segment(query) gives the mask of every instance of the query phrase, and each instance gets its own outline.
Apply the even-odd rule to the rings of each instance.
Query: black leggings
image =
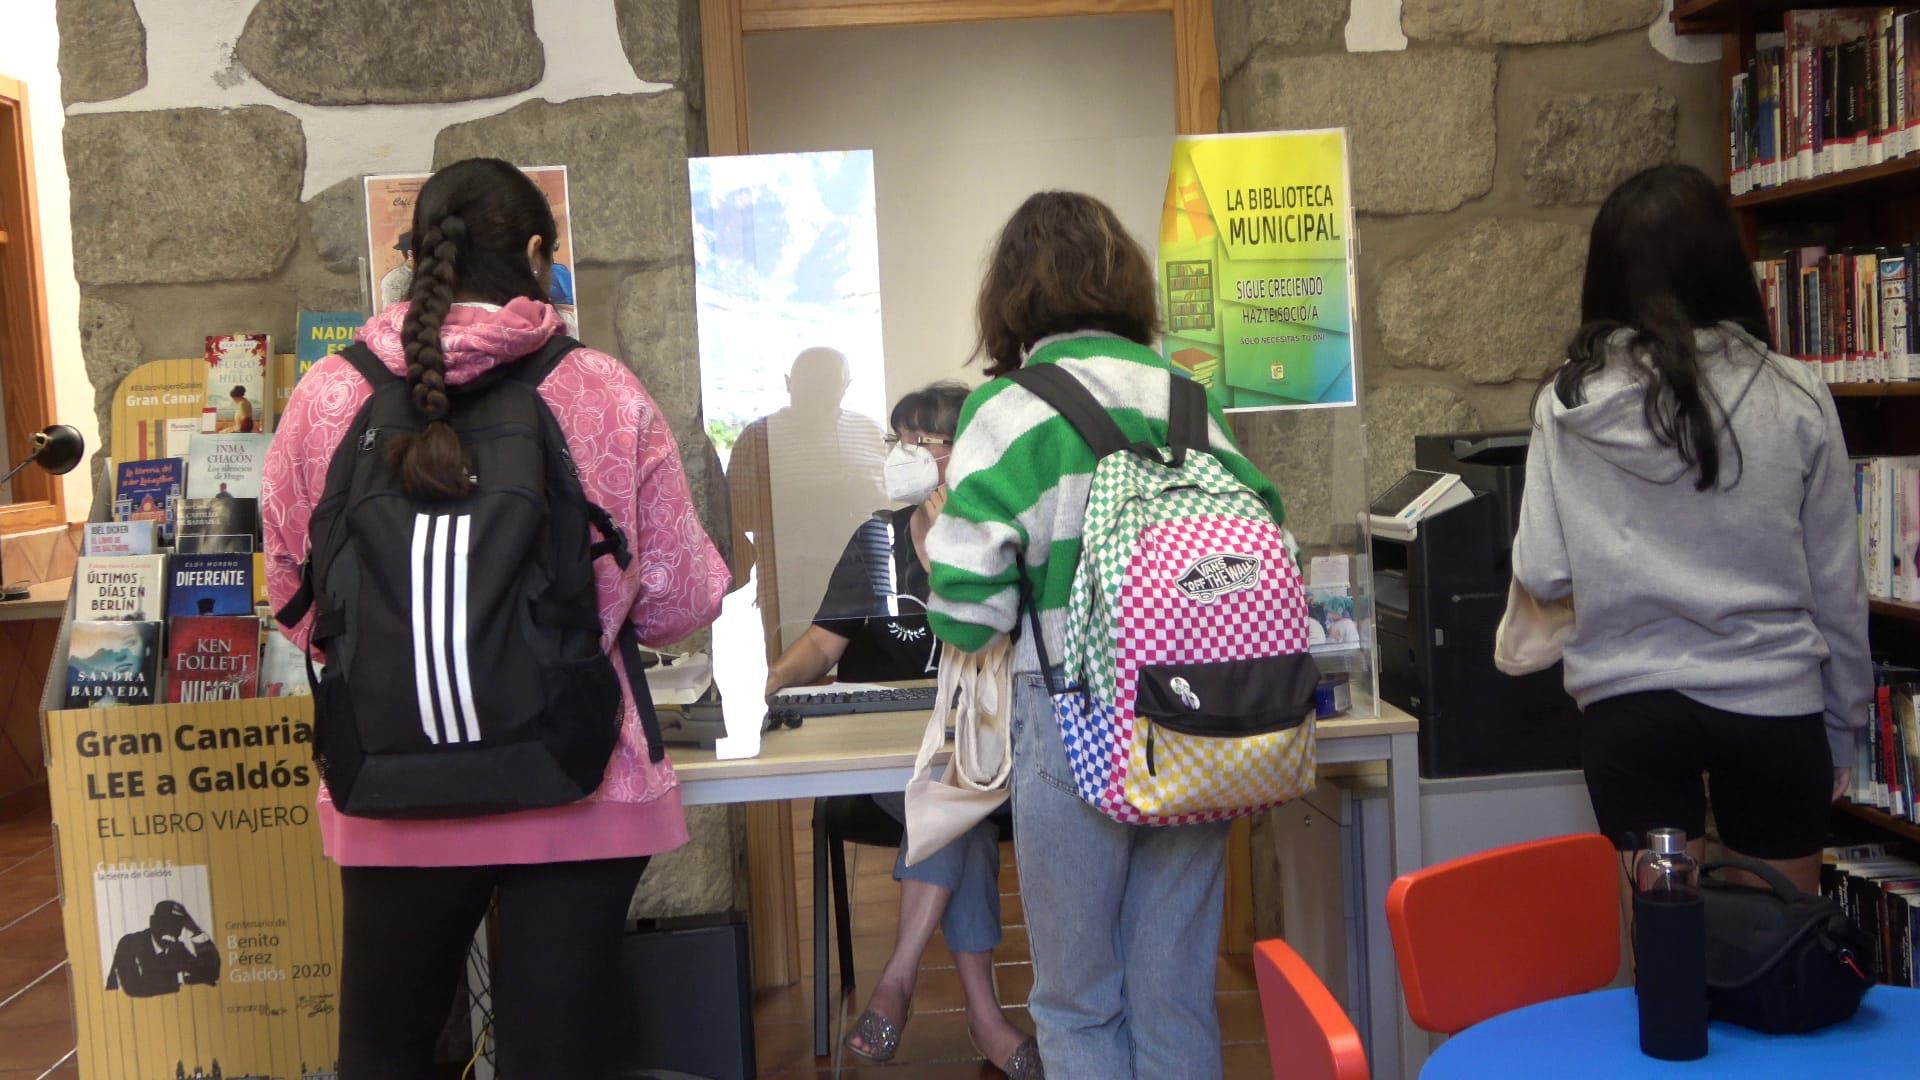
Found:
[[[632,894],[648,862],[646,858],[533,865],[459,868],[343,867],[344,920],[340,1072],[341,1080],[426,1080],[434,1075],[434,1049],[466,970],[469,943],[497,892],[499,949],[492,959],[493,1033],[502,1080],[557,1076],[592,1078],[608,1074],[605,1056],[620,1000],[619,945]]]

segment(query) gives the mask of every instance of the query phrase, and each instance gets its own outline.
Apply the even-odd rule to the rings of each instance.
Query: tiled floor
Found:
[[[850,847],[856,985],[853,997],[835,1014],[833,1057],[813,1057],[811,1020],[812,924],[810,804],[796,805],[796,868],[804,973],[809,977],[794,986],[760,995],[756,1004],[756,1039],[760,1076],[814,1080],[876,1076],[946,1080],[1000,1076],[999,1071],[978,1061],[968,1041],[959,979],[938,934],[924,958],[913,1017],[896,1060],[886,1067],[862,1066],[838,1049],[842,1029],[860,1007],[892,946],[897,919],[897,888],[891,880],[892,850]],[[44,802],[0,823],[0,1080],[37,1080],[78,1077],[72,1054],[75,1043],[48,814]],[[1271,1075],[1250,963],[1244,958],[1221,958],[1217,997],[1226,1049],[1226,1080],[1264,1080]],[[996,956],[996,984],[1017,1025],[1032,1028],[1024,1007],[1033,978],[1011,847],[1003,848],[1002,889],[1006,936]]]
[[[0,1080],[39,1080],[50,1077],[78,1077],[72,1054],[75,1045],[51,831],[45,802],[25,806],[8,819],[0,820]]]
[[[954,1080],[1001,1077],[1000,1071],[979,1061],[968,1041],[962,991],[949,954],[937,933],[922,962],[913,1016],[904,1033],[898,1057],[886,1067],[866,1066],[839,1048],[845,1025],[859,1012],[893,944],[899,894],[890,877],[895,855],[891,849],[848,847],[856,985],[850,999],[835,1012],[832,1058],[816,1059],[812,1052],[812,842],[810,801],[794,803],[796,878],[800,916],[803,983],[760,995],[756,1004],[756,1047],[761,1077],[821,1080],[830,1077],[886,1077]],[[1244,957],[1221,957],[1216,1001],[1221,1015],[1227,1080],[1267,1080],[1272,1077],[1250,961]],[[1032,1030],[1025,1006],[1033,975],[1011,846],[1003,846],[1001,883],[1005,937],[995,957],[996,986],[1016,1025]],[[832,986],[838,987],[838,963],[834,960]]]

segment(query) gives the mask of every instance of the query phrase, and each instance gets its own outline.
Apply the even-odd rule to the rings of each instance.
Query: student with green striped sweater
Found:
[[[1222,1069],[1214,965],[1223,907],[1227,824],[1151,828],[1121,825],[1078,797],[1030,633],[1015,651],[1013,790],[1016,852],[1035,970],[1029,1005],[1047,1072],[1059,1078],[1218,1077]],[[1095,455],[1064,418],[1006,378],[996,378],[968,398],[948,467],[949,501],[928,539],[931,570],[930,622],[938,637],[964,650],[978,650],[1021,627],[1023,596],[1036,605],[1050,657],[1064,655],[1062,635]],[[993,377],[1033,364],[1054,364],[1081,380],[1131,439],[1166,446],[1171,371],[1153,347],[1159,328],[1153,272],[1144,253],[1105,205],[1086,195],[1046,191],[1029,199],[1005,225],[992,256],[977,306],[981,349]],[[1210,428],[1213,455],[1281,513],[1278,492],[1239,452],[1215,407]]]

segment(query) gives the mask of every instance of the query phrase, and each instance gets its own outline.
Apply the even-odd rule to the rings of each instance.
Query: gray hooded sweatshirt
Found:
[[[1643,417],[1645,362],[1628,355],[1626,332],[1615,336],[1605,368],[1586,382],[1586,403],[1568,409],[1550,388],[1539,397],[1513,565],[1517,581],[1539,599],[1573,598],[1576,628],[1564,648],[1566,688],[1581,706],[1631,692],[1672,689],[1711,707],[1760,717],[1823,713],[1836,769],[1855,763],[1854,731],[1870,717],[1873,681],[1867,636],[1867,596],[1858,547],[1853,478],[1832,396],[1806,365],[1773,353],[1741,330],[1726,323],[1695,338],[1705,380],[1723,409],[1721,477],[1715,490],[1696,491],[1698,474],[1656,438]]]

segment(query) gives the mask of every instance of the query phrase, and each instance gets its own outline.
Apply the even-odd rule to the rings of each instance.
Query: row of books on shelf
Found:
[[[1920,603],[1920,457],[1882,457],[1854,459],[1854,491],[1858,547],[1870,594],[1875,599]]]
[[[1827,848],[1822,855],[1821,892],[1838,903],[1847,915],[1879,945],[1878,970],[1881,982],[1904,987],[1920,987],[1920,975],[1914,963],[1916,939],[1920,933],[1920,864],[1898,855],[1893,845],[1877,843]]]
[[[1916,705],[1916,696],[1920,694],[1920,670],[1880,663],[1875,670],[1876,689],[1872,712],[1865,727],[1865,737],[1857,741],[1853,777],[1846,795],[1853,802],[1910,822],[1920,822],[1920,806],[1916,806],[1915,784],[1920,775],[1920,709]]]
[[[1756,35],[1746,70],[1735,75],[1728,88],[1730,112],[1729,181],[1735,195],[1876,165],[1920,151],[1920,14],[1890,6],[1787,11],[1781,32]]]
[[[73,615],[66,658],[66,707],[83,708],[305,695],[308,691],[305,657],[266,617],[263,556],[249,553],[81,556],[72,584]]]
[[[1911,279],[1920,262],[1920,248],[1910,243],[1900,246],[1833,250],[1820,246],[1800,247],[1753,264],[1775,349],[1819,367],[1822,380],[1829,383],[1881,383],[1920,380],[1920,356],[1912,352],[1920,340],[1920,306],[1910,302]]]

